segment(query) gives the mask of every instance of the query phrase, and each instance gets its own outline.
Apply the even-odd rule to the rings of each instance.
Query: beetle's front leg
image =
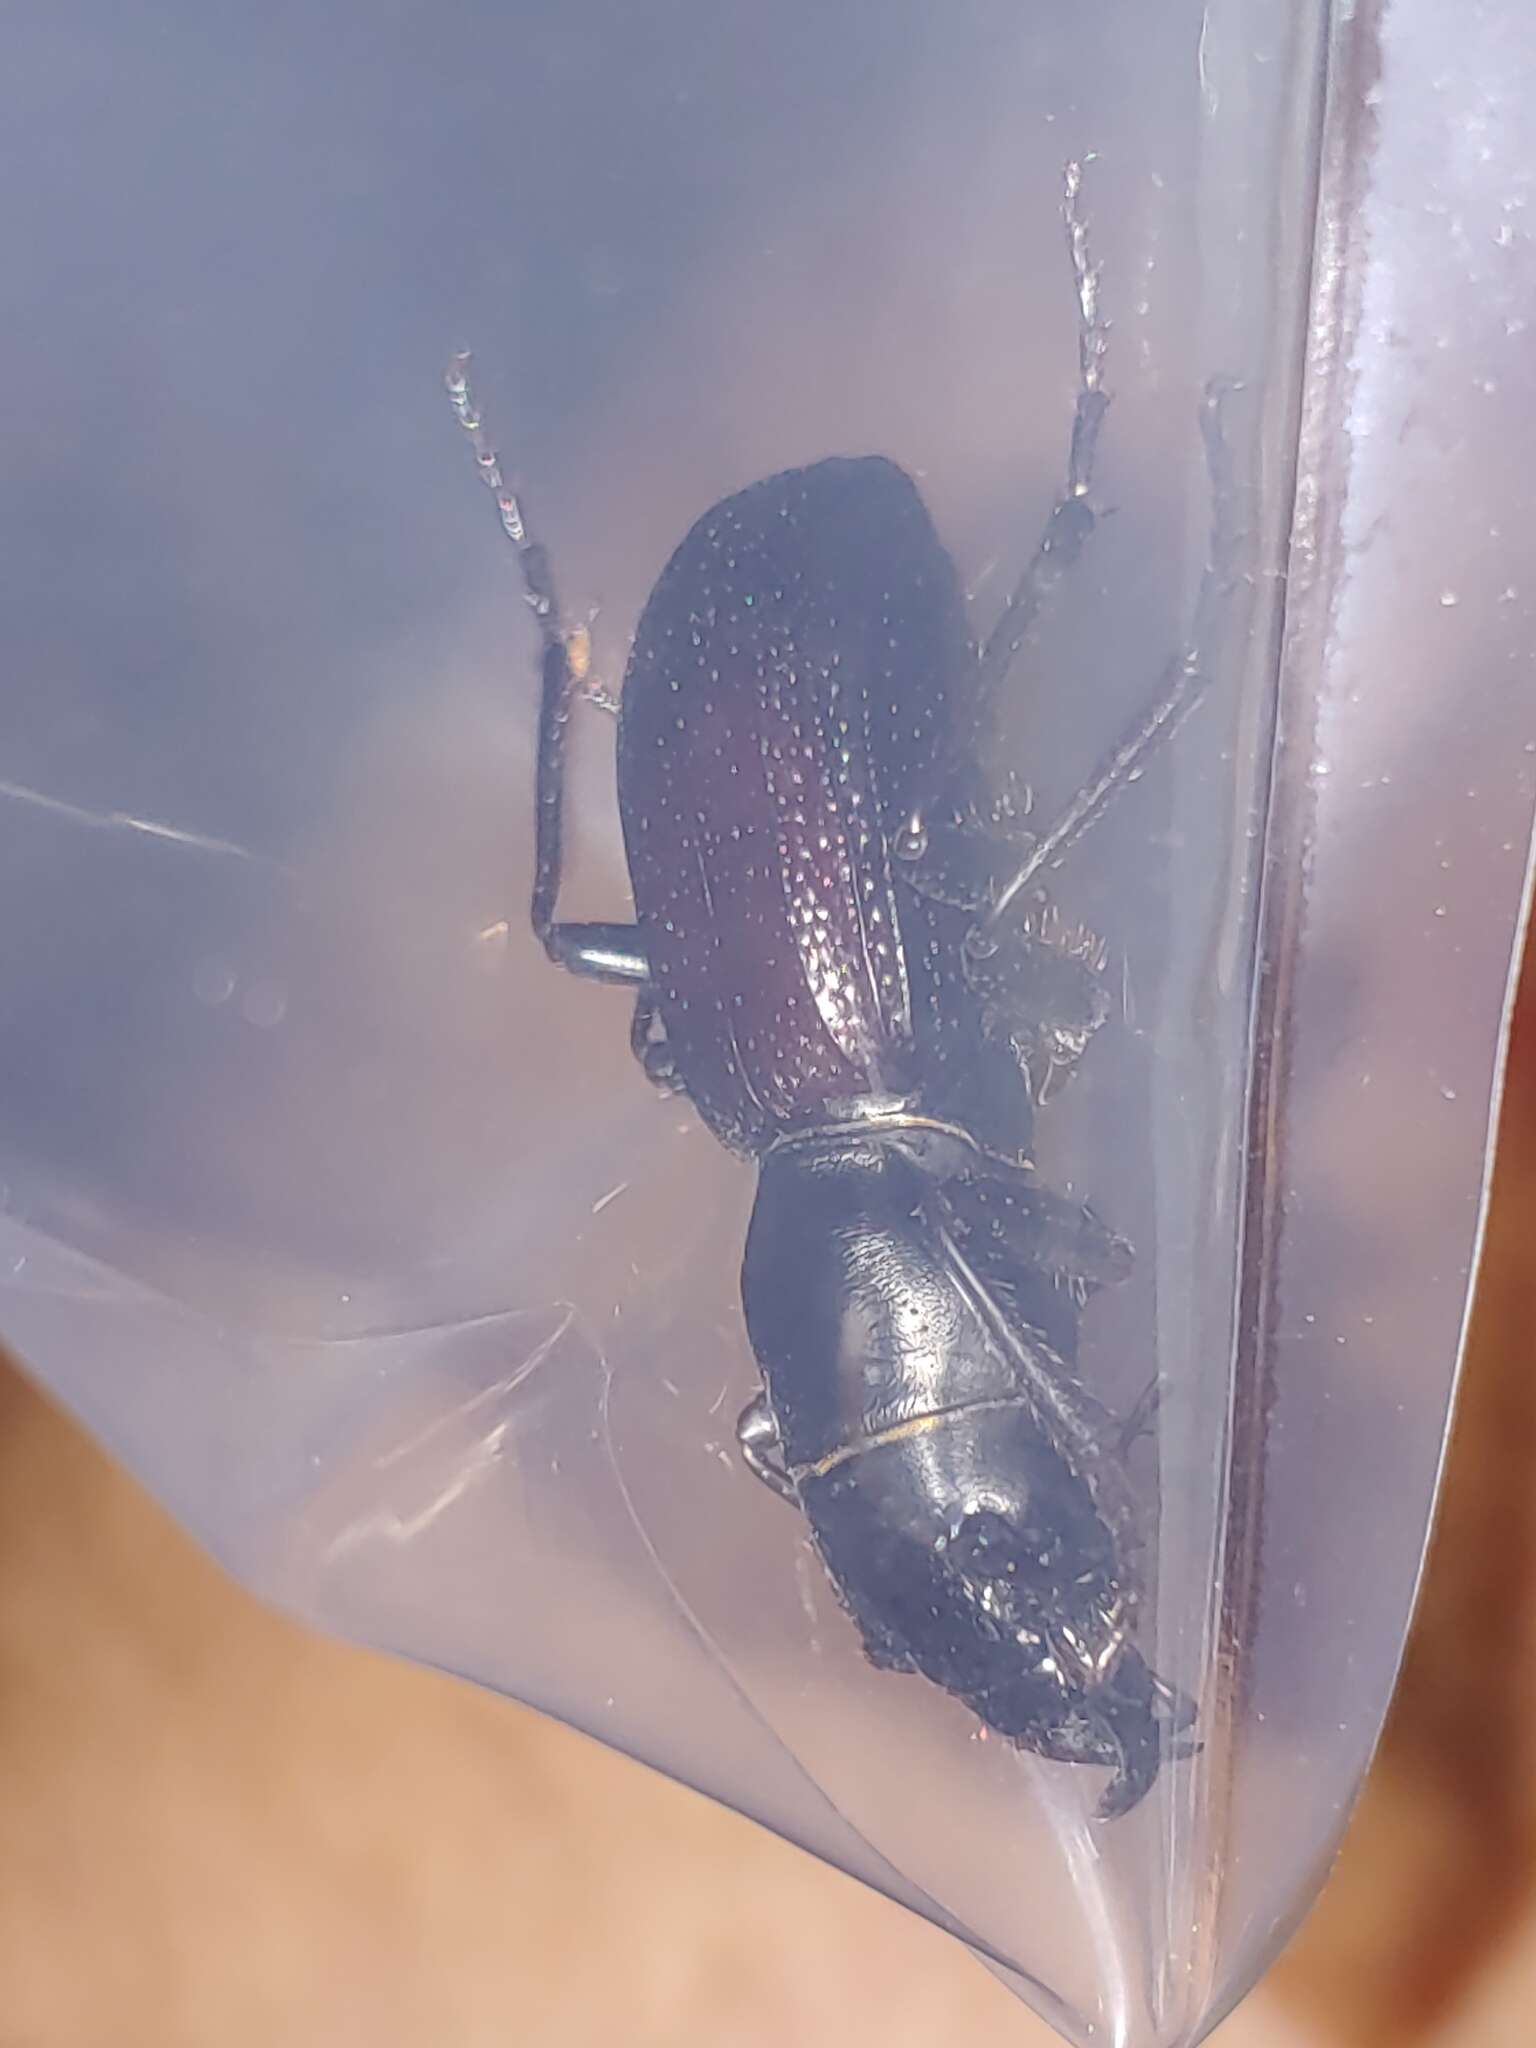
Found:
[[[737,1420],[736,1437],[742,1457],[749,1470],[777,1496],[798,1506],[798,1490],[784,1463],[781,1434],[765,1390],[761,1388],[744,1407]]]
[[[570,923],[555,918],[563,869],[563,824],[567,731],[574,701],[587,688],[590,651],[588,629],[569,626],[562,613],[548,553],[530,530],[521,499],[506,479],[498,454],[489,439],[467,379],[467,356],[458,356],[450,367],[445,384],[454,414],[472,443],[480,476],[493,495],[502,532],[515,551],[526,602],[534,616],[542,643],[536,774],[535,868],[529,922],[551,961],[576,975],[604,982],[643,988],[650,980],[650,968],[638,926],[632,923]]]
[[[639,928],[636,924],[564,922],[555,917],[563,870],[563,824],[567,734],[576,681],[546,566],[543,586],[550,606],[541,667],[541,695],[537,745],[535,821],[535,869],[530,905],[530,923],[551,961],[585,978],[631,986],[644,986],[650,981],[650,967]]]

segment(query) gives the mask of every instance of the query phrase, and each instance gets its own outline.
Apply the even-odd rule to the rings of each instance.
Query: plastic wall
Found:
[[[1364,16],[1271,4],[634,7],[515,4],[24,15],[6,97],[33,174],[6,204],[8,678],[0,692],[0,904],[12,967],[0,1016],[0,1335],[249,1584],[313,1622],[501,1687],[738,1806],[964,1935],[1073,2040],[1193,2041],[1254,1981],[1316,1887],[1370,1754],[1395,1673],[1429,1516],[1481,1211],[1487,1130],[1528,858],[1536,716],[1522,560],[1530,487],[1512,453],[1528,372],[1528,49],[1492,8],[1453,27],[1418,3]],[[626,994],[561,977],[529,934],[537,639],[440,386],[452,350],[474,347],[479,392],[605,691],[617,691],[646,591],[697,515],[756,478],[832,454],[886,454],[915,477],[985,636],[1065,482],[1081,319],[1061,227],[1069,160],[1108,331],[1096,534],[1020,653],[996,744],[1044,820],[1062,813],[1176,662],[1214,558],[1231,570],[1201,620],[1205,694],[1047,879],[1056,912],[1102,938],[1108,1013],[1068,1086],[1039,1103],[1031,1171],[1135,1249],[1131,1274],[1080,1303],[1073,1381],[1119,1418],[1157,1381],[1156,1425],[1123,1459],[1129,1498],[1114,1569],[1138,1584],[1138,1652],[1194,1713],[1135,1812],[1099,1818],[1104,1771],[1007,1742],[936,1685],[870,1666],[799,1516],[744,1469],[732,1429],[757,1380],[737,1285],[755,1175],[630,1060]],[[569,915],[628,915],[610,719],[590,705],[572,722]],[[1215,379],[1225,446],[1215,542],[1201,407]]]

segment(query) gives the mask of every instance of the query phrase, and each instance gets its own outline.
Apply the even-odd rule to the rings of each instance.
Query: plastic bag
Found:
[[[1527,302],[1517,68],[1492,25],[1452,32],[1400,6],[1387,33],[1292,6],[1108,8],[1047,21],[1009,5],[645,10],[561,4],[185,21],[151,45],[114,16],[23,29],[24,133],[58,175],[46,223],[19,241],[10,387],[43,392],[10,474],[16,609],[0,797],[6,932],[0,1334],[250,1584],[313,1622],[502,1687],[750,1812],[962,1934],[1073,2040],[1191,2041],[1243,1994],[1309,1898],[1369,1757],[1395,1672],[1429,1513],[1479,1221],[1489,1114],[1528,860],[1536,706],[1516,542],[1529,510],[1497,440]],[[1072,1710],[1033,1710],[1017,1743],[938,1684],[870,1664],[799,1514],[751,1477],[733,1430],[758,1381],[737,1284],[755,1177],[628,1057],[629,997],[558,976],[528,934],[538,646],[435,383],[466,340],[596,688],[616,689],[648,588],[698,514],[750,481],[833,454],[884,454],[914,477],[985,637],[1062,491],[1091,274],[1111,396],[1089,502],[1106,515],[1008,673],[994,755],[1038,840],[1168,685],[1212,560],[1227,561],[1199,702],[1048,873],[1034,957],[1094,970],[1109,1002],[1067,1085],[1044,1088],[1035,1044],[1033,1187],[1099,1218],[1099,1266],[1037,1258],[1078,1352],[1060,1378],[1121,1421],[1155,1383],[1156,1420],[1112,1452],[1123,1508],[1031,1405],[1044,1496],[1088,1484],[1099,1582],[1111,1657],[1136,1656],[1156,1770],[1132,1788]],[[608,719],[573,721],[566,915],[628,915]],[[1061,165],[1081,165],[1079,271],[1062,248]],[[1439,139],[1451,102],[1477,105],[1481,156]],[[949,1534],[974,1545],[997,1505],[978,1495]],[[1225,454],[1201,447],[1213,391]]]

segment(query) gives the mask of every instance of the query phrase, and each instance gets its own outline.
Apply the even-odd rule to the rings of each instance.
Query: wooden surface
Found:
[[[235,1590],[116,1469],[12,1373],[0,1380],[0,2048],[374,2048],[692,2044],[1043,2044],[1049,2037],[978,1966],[934,1931],[739,1820],[554,1726],[451,1681],[308,1637]],[[1221,2033],[1223,2048],[1518,2048],[1536,2033],[1536,1389],[1528,1357],[1536,1298],[1536,1013],[1518,1028],[1489,1257],[1442,1530],[1400,1705],[1338,1872],[1313,1917],[1267,1987]]]

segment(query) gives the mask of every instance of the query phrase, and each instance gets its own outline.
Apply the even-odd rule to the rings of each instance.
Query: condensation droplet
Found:
[[[248,1023],[260,1029],[273,1029],[282,1022],[287,1010],[287,993],[277,984],[266,982],[256,982],[249,988],[241,1002],[241,1014]]]
[[[211,955],[197,964],[192,977],[193,992],[197,1000],[210,1007],[217,1007],[228,1001],[235,991],[236,979],[228,960]]]

